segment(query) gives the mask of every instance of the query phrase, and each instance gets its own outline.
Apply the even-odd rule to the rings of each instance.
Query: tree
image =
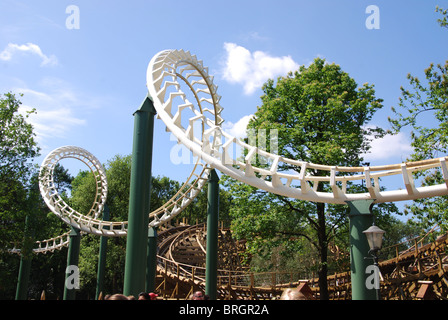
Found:
[[[46,254],[33,255],[29,287],[29,297],[33,299],[39,299],[43,290],[45,291],[47,299],[58,299],[62,298],[64,286],[66,265],[67,261],[67,248],[60,248],[62,249]],[[38,171],[31,177],[31,183],[33,187],[29,197],[33,197],[32,202],[32,209],[29,216],[34,237],[33,241],[39,241],[56,237],[63,234],[69,230],[68,225],[50,211],[42,198],[38,188]],[[54,169],[53,176],[56,187],[62,198],[67,201],[71,188],[71,182],[73,178],[69,173],[59,162]],[[33,247],[37,247],[34,243]]]
[[[117,155],[108,161],[105,167],[108,184],[108,194],[106,203],[109,209],[111,221],[127,221],[128,217],[130,186],[131,168],[131,156],[125,156]],[[95,292],[99,245],[99,237],[91,235],[86,235],[82,237],[79,264],[81,276],[81,290],[80,294],[86,298],[92,297]],[[106,273],[105,277],[104,290],[109,293],[121,292],[123,287],[124,279],[125,254],[126,246],[126,237],[109,238],[108,245],[106,263]],[[80,171],[72,183],[73,188],[69,202],[72,207],[80,212],[85,213],[89,211],[92,204],[95,193],[95,180],[92,173],[87,171]],[[152,177],[151,187],[151,211],[156,209],[172,197],[177,191],[179,187],[179,183],[166,177]]]
[[[448,150],[448,59],[444,65],[431,63],[429,67],[424,71],[425,80],[421,81],[418,77],[408,74],[410,88],[401,87],[401,96],[399,100],[398,108],[392,108],[395,118],[390,117],[389,121],[396,133],[406,127],[411,127],[411,144],[414,150],[409,159],[414,161],[439,157],[447,154]],[[444,231],[448,230],[448,196],[415,200],[411,205],[407,205],[406,213],[411,213],[423,230],[438,224]],[[422,186],[439,183],[444,183],[441,171],[428,170],[416,174],[416,178],[422,178]],[[444,16],[437,20],[441,26],[448,28],[448,11],[437,7],[436,11]],[[431,123],[430,128],[427,123]]]
[[[13,93],[5,93],[0,99],[0,248],[8,248],[15,241],[20,241],[21,239],[24,226],[24,222],[28,206],[27,199],[27,195],[29,187],[29,180],[33,167],[31,162],[33,158],[39,155],[39,149],[35,140],[35,136],[32,125],[26,121],[29,115],[35,111],[33,110],[23,115],[19,113],[21,103]]]
[[[201,191],[188,207],[179,215],[179,219],[185,218],[189,224],[202,223],[207,223],[208,193],[208,183],[203,186]],[[230,195],[228,191],[220,187],[219,190],[219,210],[218,214],[220,222],[223,222],[225,227],[229,227],[231,219],[229,215],[230,206],[232,205]],[[220,183],[221,184],[223,180],[221,180]]]
[[[437,5],[436,8],[436,10],[434,10],[442,15],[442,18],[440,18],[437,20],[440,26],[443,27],[448,28],[448,10],[441,8],[440,9]]]
[[[41,196],[38,187],[38,173],[36,170],[33,174],[28,183],[29,187],[25,191],[25,197],[20,204],[22,210],[16,220],[13,220],[6,230],[9,231],[8,240],[14,240],[14,236],[17,242],[14,247],[20,248],[22,254],[30,254],[32,257],[32,261],[29,280],[28,293],[28,298],[38,299],[44,289],[45,290],[47,299],[52,299],[61,298],[64,286],[66,262],[67,262],[67,249],[63,248],[54,252],[47,254],[31,254],[31,249],[36,247],[35,241],[40,241],[58,236],[68,231],[69,227],[55,215],[51,213]],[[0,254],[0,299],[12,299],[16,290],[18,265],[19,259],[17,255],[13,255],[5,251]],[[61,165],[57,164],[54,173],[54,179],[58,190],[65,199],[70,187],[71,176]],[[24,235],[23,225],[21,221],[28,217],[28,223],[29,231]],[[15,231],[18,235],[10,234]],[[10,249],[12,244],[8,243]]]
[[[372,85],[366,84],[358,88],[356,82],[336,64],[329,64],[323,59],[317,58],[309,67],[302,66],[299,70],[277,79],[276,85],[271,78],[263,86],[262,106],[258,107],[254,117],[249,123],[248,129],[266,129],[268,142],[270,139],[270,131],[276,129],[278,136],[278,154],[288,158],[327,165],[350,166],[360,166],[363,161],[362,154],[369,152],[372,139],[384,136],[386,132],[382,129],[368,124],[375,112],[382,107],[382,100],[375,97],[375,92]],[[251,238],[246,238],[253,242],[267,237],[289,239],[294,237],[308,240],[315,249],[320,260],[318,270],[321,299],[328,299],[327,283],[328,263],[328,247],[341,225],[347,225],[347,206],[305,202],[274,195],[266,195],[264,191],[244,190],[246,199],[254,199],[250,204],[258,203],[257,207],[232,207],[232,216],[235,220],[234,226],[241,223],[250,228],[246,231],[242,228],[235,228],[248,235],[252,232]],[[279,170],[300,172],[300,168],[283,163]],[[328,174],[320,170],[309,170],[308,174],[318,176]],[[317,191],[328,189],[330,185],[321,183]],[[361,187],[355,185],[348,188]]]
[[[39,149],[35,140],[35,136],[32,125],[26,121],[30,114],[35,113],[34,109],[25,113],[25,115],[19,114],[19,109],[21,102],[17,99],[15,95],[11,93],[6,93],[3,98],[0,98],[0,179],[15,177],[19,181],[25,181],[29,176],[32,164],[28,161],[39,155]]]
[[[127,221],[129,204],[130,181],[131,167],[131,156],[126,156],[117,155],[110,159],[105,166],[108,185],[108,194],[106,204],[108,206],[111,221]],[[82,237],[79,264],[81,276],[81,292],[78,294],[87,298],[94,296],[96,285],[96,276],[98,261],[99,243],[100,237],[87,234]],[[124,279],[123,275],[125,262],[126,237],[117,237],[108,240],[108,245],[106,261],[106,271],[104,287],[105,291],[110,293],[121,292]],[[72,183],[73,188],[71,193],[70,204],[72,207],[82,213],[87,214],[92,206],[96,190],[94,177],[92,173],[88,171],[80,171]]]
[[[264,192],[244,183],[238,182],[227,176],[223,176],[223,184],[232,197],[230,213],[231,215],[231,228],[234,235],[238,240],[247,240],[246,259],[246,263],[250,263],[252,270],[258,272],[262,272],[274,270],[285,270],[287,264],[289,259],[278,259],[274,256],[277,254],[283,257],[287,257],[291,255],[295,252],[303,251],[304,245],[301,237],[307,238],[310,241],[312,241],[305,219],[296,211],[292,211],[280,201],[275,194]],[[303,264],[297,265],[293,270],[309,273],[306,268],[302,268]],[[310,204],[306,202],[301,202],[305,206]]]

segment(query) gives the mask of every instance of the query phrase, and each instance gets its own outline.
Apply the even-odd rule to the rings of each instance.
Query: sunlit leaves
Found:
[[[424,73],[424,81],[410,74],[408,75],[409,87],[401,87],[401,95],[397,108],[391,108],[396,117],[388,119],[396,132],[407,128],[411,128],[411,138],[414,151],[409,160],[421,160],[446,156],[448,151],[448,59],[444,65],[431,63]],[[412,204],[407,206],[406,212],[411,214],[423,230],[438,225],[446,231],[448,214],[447,205],[447,196],[415,200]],[[419,176],[422,180],[422,185],[428,185],[435,182],[444,183],[440,172],[430,170]],[[437,20],[441,27],[448,27],[448,15],[446,10],[436,7],[436,11],[444,16]]]
[[[369,139],[382,136],[386,133],[378,127],[366,126],[376,111],[382,107],[382,100],[375,98],[375,92],[372,85],[365,84],[359,88],[355,81],[336,64],[328,64],[322,59],[317,59],[308,67],[302,66],[298,71],[289,73],[286,77],[279,77],[276,83],[270,79],[263,87],[262,106],[258,108],[256,115],[249,123],[249,128],[277,129],[279,137],[279,154],[289,158],[330,165],[358,165],[362,160],[359,156],[370,149]]]
[[[13,93],[6,93],[2,99],[0,96],[0,179],[6,175],[13,176],[17,179],[27,180],[30,168],[30,160],[39,155],[39,149],[35,140],[35,136],[32,125],[26,121],[30,113],[34,113],[34,109],[24,115],[19,112],[21,103]]]

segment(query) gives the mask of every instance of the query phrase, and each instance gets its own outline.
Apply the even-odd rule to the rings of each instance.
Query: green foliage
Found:
[[[105,164],[105,168],[108,184],[108,195],[106,205],[108,206],[111,221],[126,221],[128,216],[131,166],[131,157],[116,155]],[[81,239],[81,247],[79,261],[81,288],[79,296],[86,298],[94,298],[96,287],[100,236],[84,235]],[[106,260],[105,289],[109,293],[121,292],[123,287],[126,240],[124,237],[108,239],[108,247]],[[92,205],[96,191],[94,175],[88,171],[81,171],[74,179],[72,183],[72,188],[71,197],[69,201],[73,208],[84,214],[88,213]]]
[[[31,249],[35,247],[35,241],[40,240],[49,239],[62,234],[68,230],[68,226],[53,214],[49,212],[48,208],[41,198],[37,185],[38,177],[36,172],[29,181],[30,187],[26,194],[26,198],[22,204],[23,211],[22,212],[23,216],[19,216],[14,221],[13,219],[3,235],[8,236],[10,241],[5,245],[8,249],[13,247],[11,240],[16,239],[14,246],[21,249],[22,254],[29,254],[32,259],[31,271],[29,281],[29,289],[28,296],[33,299],[38,299],[45,289],[47,298],[52,299],[62,298],[62,294],[64,283],[67,252],[67,248],[45,255],[36,255],[31,253]],[[12,255],[4,251],[0,256],[0,265],[5,266],[0,269],[0,295],[1,299],[13,299],[15,295],[18,265],[20,258],[18,255]],[[58,184],[62,187],[61,192],[68,191],[71,178],[65,169],[61,167],[56,169],[54,177]],[[26,230],[21,221],[26,217],[28,221],[28,227]],[[14,232],[18,233],[15,235],[11,234]]]
[[[406,126],[412,127],[412,131],[411,135],[414,152],[410,160],[419,160],[431,158],[435,158],[440,154],[446,154],[448,146],[448,60],[443,67],[439,64],[435,67],[433,63],[425,71],[426,82],[422,82],[416,77],[409,74],[408,77],[411,88],[408,89],[401,87],[402,96],[399,101],[400,111],[392,107],[392,111],[396,114],[396,118],[388,118],[396,133]],[[438,127],[427,127],[427,119],[436,120]]]
[[[62,299],[65,279],[65,271],[67,260],[67,248],[62,248],[47,254],[32,254],[32,264],[30,276],[29,291],[29,298],[34,299],[39,299],[44,290],[48,299]],[[33,204],[29,215],[31,238],[33,242],[52,238],[63,234],[69,230],[69,226],[52,213],[51,213],[41,197],[38,187],[38,173],[36,172],[31,179],[31,182],[33,187],[29,193],[30,202]],[[65,200],[70,192],[71,186],[70,184],[73,179],[66,169],[59,164],[57,164],[54,171],[54,180],[59,192]],[[37,247],[34,243],[32,246]]]
[[[208,191],[208,184],[206,184],[198,195],[192,202],[193,203],[189,206],[179,215],[178,220],[184,219],[190,224],[203,223],[207,222]],[[219,221],[223,223],[223,226],[227,227],[231,226],[230,225],[231,218],[229,214],[230,207],[234,204],[232,204],[230,195],[228,191],[220,187],[219,190],[219,212],[218,210]],[[224,175],[221,179],[225,179]],[[223,180],[221,180],[220,183],[221,184]]]
[[[441,14],[443,17],[437,20],[440,26],[443,27],[448,28],[448,10],[441,8],[440,9],[437,5],[435,11]]]
[[[14,94],[8,93],[0,97],[0,266],[0,299],[13,299],[15,295],[19,262],[19,256],[10,254],[6,251],[14,247],[21,249],[23,254],[33,256],[29,288],[29,292],[35,299],[39,296],[42,289],[62,287],[57,285],[60,261],[61,256],[55,253],[50,259],[45,259],[30,254],[35,239],[47,239],[62,233],[64,225],[53,215],[48,216],[48,209],[41,199],[37,186],[37,169],[33,164],[34,158],[40,155],[32,125],[27,122],[28,117],[36,111],[22,112],[21,103]],[[61,185],[66,177],[60,177],[59,167],[54,173]],[[28,227],[25,231],[25,221],[27,217]],[[62,258],[65,264],[66,256]]]
[[[31,272],[30,275],[29,292],[28,297],[31,299],[40,299],[43,290],[45,293],[46,299],[51,300],[55,300],[57,299],[62,300],[65,280],[65,271],[67,264],[67,248],[63,248],[62,250],[56,250],[55,252],[44,254],[33,255]],[[14,275],[14,280],[17,280],[17,274]]]
[[[23,115],[19,113],[21,103],[12,92],[0,96],[0,249],[8,248],[13,242],[22,241],[25,217],[29,212],[30,203],[28,199],[29,179],[33,169],[31,161],[35,157],[39,155],[39,149],[36,143],[32,125],[26,121],[31,111]]]
[[[23,239],[24,224],[28,206],[27,199],[27,192],[23,185],[18,181],[12,178],[6,178],[5,176],[0,184],[0,246],[3,250],[11,248],[15,244],[20,243]]]
[[[325,60],[317,58],[309,67],[303,66],[298,70],[278,79],[276,83],[272,79],[267,81],[263,87],[262,103],[249,123],[248,129],[266,129],[268,141],[272,129],[278,134],[277,152],[284,157],[319,164],[345,166],[359,166],[364,161],[361,155],[370,151],[370,141],[383,136],[387,133],[381,128],[368,125],[374,113],[382,107],[382,100],[375,97],[374,86],[367,84],[359,87],[354,80],[337,65],[327,64]],[[326,290],[327,271],[341,261],[328,259],[330,245],[347,248],[347,234],[341,233],[347,230],[347,206],[333,205],[295,200],[267,193],[228,179],[227,185],[232,196],[232,228],[239,237],[247,239],[248,250],[255,262],[259,256],[264,263],[263,268],[270,267],[266,261],[271,261],[271,268],[282,268],[287,265],[301,269],[308,264],[308,271],[318,271],[321,289]],[[294,171],[299,173],[302,168],[287,164],[281,164],[278,171]],[[321,176],[329,173],[319,170],[308,170],[309,175]],[[320,183],[316,191],[323,191],[329,188],[328,184]],[[291,256],[298,260],[295,264],[287,258]],[[314,264],[310,265],[309,256],[315,257]],[[321,291],[322,299],[326,298],[326,291]],[[354,185],[348,185],[348,189],[361,187]],[[268,260],[275,256],[275,260]]]
[[[376,221],[376,225],[380,225],[382,229],[386,231],[383,242],[382,248],[380,252],[380,259],[383,260],[391,259],[396,257],[397,247],[399,252],[408,249],[414,245],[414,239],[418,238],[425,234],[424,230],[417,226],[410,220],[404,222],[392,216],[381,216]]]
[[[401,87],[401,96],[399,100],[398,108],[391,108],[396,117],[388,119],[396,133],[406,127],[411,128],[411,141],[414,151],[409,160],[414,161],[445,156],[448,151],[448,59],[444,65],[431,63],[429,67],[424,71],[425,81],[421,80],[415,76],[408,74],[409,88]],[[411,205],[407,205],[405,213],[411,213],[414,221],[423,231],[438,224],[443,232],[448,230],[448,196],[442,196],[415,200]],[[443,184],[444,182],[441,172],[433,170],[417,173],[415,178],[420,178],[423,186],[428,185]],[[442,14],[443,18],[437,20],[442,27],[448,27],[447,20],[447,11],[437,7],[435,11]]]
[[[105,166],[108,185],[108,191],[107,204],[109,208],[112,221],[126,221],[128,216],[130,186],[131,168],[131,156],[123,156],[117,155],[110,159]]]
[[[131,168],[132,161],[130,156],[115,155],[105,166],[108,185],[107,205],[110,213],[110,221],[128,221]],[[87,298],[93,298],[96,288],[99,246],[100,237],[89,235],[82,236],[79,265],[81,276],[81,290],[78,295]],[[123,291],[126,242],[126,237],[108,238],[104,287],[105,293],[114,293]],[[71,195],[69,202],[74,208],[85,214],[89,213],[95,193],[95,181],[92,172],[82,171],[73,179]],[[151,184],[150,207],[152,211],[164,204],[175,195],[180,186],[178,182],[165,177],[152,177]]]
[[[17,282],[17,278],[19,267],[20,259],[16,255],[12,255],[5,251],[0,251],[0,300],[10,300],[14,299],[15,295]]]
[[[35,136],[32,125],[26,122],[30,114],[34,113],[34,110],[27,112],[23,115],[19,113],[21,102],[11,93],[6,93],[2,99],[0,96],[0,183],[6,178],[14,178],[22,182],[26,182],[29,177],[30,171],[32,167],[29,161],[39,155],[39,149],[35,140]]]
[[[264,94],[261,98],[263,103],[257,110],[255,117],[249,122],[249,128],[278,129],[278,153],[288,158],[329,165],[357,165],[364,160],[358,156],[370,149],[369,141],[382,136],[386,133],[381,128],[366,126],[376,111],[382,107],[382,100],[374,97],[375,92],[372,85],[365,84],[359,88],[354,80],[337,65],[333,64],[328,64],[322,59],[317,59],[308,67],[302,66],[299,71],[289,73],[287,77],[280,77],[275,85],[273,80],[269,80],[263,87]],[[284,170],[297,169],[293,167],[283,167]]]

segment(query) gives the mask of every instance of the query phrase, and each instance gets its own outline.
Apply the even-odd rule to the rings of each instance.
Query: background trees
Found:
[[[116,155],[105,164],[108,186],[108,196],[106,204],[110,213],[110,221],[128,221],[131,168],[131,156]],[[78,294],[85,298],[92,298],[96,288],[99,245],[100,237],[91,235],[83,235],[81,241],[81,247],[79,264],[81,276],[81,290]],[[109,238],[106,262],[106,272],[104,284],[104,290],[108,293],[122,292],[124,280],[126,237]],[[73,180],[71,194],[69,201],[71,206],[81,212],[88,212],[92,204],[95,193],[95,181],[92,174],[87,171],[80,171]],[[163,176],[152,177],[151,184],[151,211],[160,207],[176,194],[180,187],[180,183]],[[207,200],[207,191],[202,191],[192,204],[177,219],[186,218],[192,224],[206,222]],[[225,197],[225,191],[221,191],[220,213],[222,217],[228,216],[228,202]]]
[[[409,87],[401,87],[401,97],[397,108],[392,108],[395,117],[388,118],[395,132],[407,128],[411,128],[411,143],[414,151],[409,160],[421,160],[446,156],[448,149],[448,60],[443,64],[431,64],[424,72],[425,79],[421,81],[418,77],[408,74]],[[448,230],[448,196],[437,197],[415,200],[412,204],[407,206],[406,213],[412,213],[415,222],[425,230],[438,224],[444,231]],[[422,184],[444,183],[441,172],[429,170],[416,176],[422,180]],[[436,9],[442,16],[438,21],[441,27],[448,27],[448,11],[438,7]]]
[[[108,184],[108,197],[106,203],[109,209],[111,221],[127,221],[128,217],[131,167],[131,156],[126,156],[116,155],[105,164],[105,168]],[[78,294],[85,298],[93,298],[96,287],[96,275],[98,263],[99,241],[101,237],[90,235],[84,235],[81,240],[81,247],[79,264],[81,276],[80,275],[82,289]],[[104,284],[104,288],[106,292],[111,293],[121,292],[123,287],[126,243],[126,237],[118,237],[108,239],[108,247],[106,261],[106,272]],[[93,197],[95,194],[95,181],[91,172],[86,171],[82,171],[74,178],[70,202],[73,208],[82,212],[88,212],[93,202]],[[172,197],[178,190],[179,183],[166,177],[152,177],[151,203],[151,209],[155,209]]]
[[[357,83],[337,65],[328,63],[323,59],[318,58],[308,67],[303,66],[298,70],[278,79],[276,83],[271,78],[263,86],[262,106],[258,107],[255,115],[248,125],[249,129],[266,129],[268,142],[270,130],[278,130],[278,154],[288,158],[329,165],[348,166],[360,166],[363,161],[362,154],[369,152],[371,139],[382,137],[385,133],[383,129],[368,125],[374,113],[382,107],[382,100],[375,97],[375,92],[372,85],[366,84],[358,88]],[[318,270],[321,299],[327,299],[328,252],[331,242],[336,240],[336,236],[347,224],[347,206],[300,201],[270,194],[233,182],[230,186],[236,205],[231,208],[233,228],[239,236],[249,239],[249,245],[260,252],[262,243],[270,242],[270,246],[281,244],[286,251],[290,248],[306,248],[305,239],[318,259]],[[290,165],[284,164],[279,170],[300,172],[300,168]],[[309,170],[308,174],[318,176],[328,174],[318,170]],[[318,191],[323,191],[330,186],[319,184]],[[351,185],[350,188],[360,188],[361,186]],[[381,214],[390,214],[388,209]],[[393,211],[395,207],[387,207]]]
[[[39,155],[39,149],[35,140],[35,136],[32,126],[26,122],[27,116],[35,111],[33,110],[23,115],[19,113],[19,108],[21,103],[15,95],[11,93],[5,93],[0,99],[0,248],[3,249],[11,245],[12,242],[20,240],[21,232],[18,230],[23,230],[23,225],[29,204],[27,204],[29,181],[32,171],[32,159]]]
[[[32,126],[25,121],[30,113],[20,114],[19,109],[21,102],[12,92],[0,96],[0,288],[7,290],[15,289],[16,276],[18,268],[18,260],[8,254],[6,250],[22,243],[24,237],[25,219],[31,212],[35,199],[31,186],[30,178],[33,172],[32,160],[40,153],[36,142]],[[0,298],[4,295],[0,291]]]

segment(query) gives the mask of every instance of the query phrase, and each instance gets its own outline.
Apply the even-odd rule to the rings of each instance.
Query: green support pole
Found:
[[[147,258],[147,262],[146,285],[146,292],[154,292],[156,283],[155,284],[156,279],[157,259],[157,228],[151,227],[148,231],[148,235]]]
[[[145,289],[148,227],[150,207],[149,201],[152,164],[153,132],[154,128],[154,116],[156,112],[151,98],[147,96],[140,107],[134,114],[134,125],[133,148],[131,170],[129,209],[126,254],[124,284],[124,294],[136,296]]]
[[[96,294],[95,296],[97,300],[103,290],[104,284],[104,278],[106,262],[107,246],[108,237],[104,236],[102,236],[100,242],[99,255],[97,275],[97,280]],[[103,221],[109,221],[110,217],[108,206],[106,205],[103,212]],[[105,227],[105,229],[107,228],[109,227]]]
[[[24,244],[21,250],[21,257],[19,271],[18,281],[16,291],[16,295],[15,300],[26,300],[27,298],[29,280],[31,268],[32,256],[32,249],[33,237],[30,232],[29,220],[29,216],[27,216],[25,222],[25,231]]]
[[[206,256],[206,283],[205,294],[208,295],[210,300],[216,300],[217,294],[217,273],[218,253],[217,255],[218,247],[218,230],[219,208],[219,178],[214,169],[211,170],[208,182],[208,196],[207,219],[207,233]]]
[[[29,280],[31,267],[32,258],[29,256],[27,257],[21,256],[19,271],[19,274],[16,292],[16,300],[26,300],[27,298]]]
[[[347,202],[350,208],[350,248],[351,270],[352,300],[376,300],[376,290],[367,288],[366,282],[368,275],[366,273],[367,267],[371,264],[369,260],[365,259],[368,255],[369,250],[370,250],[367,239],[363,231],[369,228],[373,222],[373,215],[370,210],[374,200],[358,200]]]
[[[69,268],[74,268],[77,270],[79,260],[80,244],[81,237],[80,230],[74,227],[71,227],[68,252],[67,263],[66,276],[64,290],[63,300],[75,300],[76,296],[76,292],[77,288],[70,286],[73,284],[71,280],[77,281],[80,273],[74,274],[76,273],[70,274],[67,270],[75,271]]]

